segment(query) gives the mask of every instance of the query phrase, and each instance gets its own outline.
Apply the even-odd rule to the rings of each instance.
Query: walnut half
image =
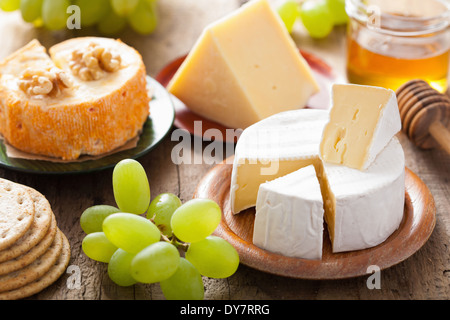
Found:
[[[60,95],[63,89],[72,87],[72,81],[65,72],[56,68],[47,69],[35,68],[29,68],[24,71],[19,79],[18,84],[19,88],[26,93],[31,96],[48,96],[55,97]]]
[[[76,50],[72,52],[72,58],[69,65],[74,75],[85,81],[89,81],[98,80],[102,78],[106,72],[110,73],[118,71],[121,67],[122,61],[120,55],[114,53],[110,50],[103,47],[95,43],[91,43],[85,48]]]

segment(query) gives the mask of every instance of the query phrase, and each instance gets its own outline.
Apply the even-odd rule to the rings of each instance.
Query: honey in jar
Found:
[[[347,76],[350,83],[379,86],[395,90],[404,83],[413,79],[423,79],[436,89],[442,92],[446,91],[448,86],[449,55],[450,41],[449,21],[450,17],[450,5],[448,1],[442,0],[365,0],[347,0],[346,8],[350,18],[347,40]]]

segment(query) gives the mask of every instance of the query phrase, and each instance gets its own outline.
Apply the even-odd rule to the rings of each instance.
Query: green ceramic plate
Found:
[[[6,155],[6,150],[4,144],[0,141],[0,166],[8,169],[30,173],[45,174],[70,174],[92,172],[107,169],[115,166],[119,161],[129,158],[136,159],[146,154],[156,147],[167,135],[173,126],[175,115],[172,99],[169,94],[161,84],[149,76],[148,78],[149,86],[152,90],[153,98],[150,104],[151,114],[148,120],[145,124],[137,146],[132,149],[119,152],[97,160],[91,160],[82,162],[66,163],[56,163],[47,161],[35,160],[29,160],[10,158]]]

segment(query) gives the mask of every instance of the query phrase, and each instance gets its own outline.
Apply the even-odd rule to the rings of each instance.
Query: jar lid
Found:
[[[373,29],[377,29],[377,31],[402,36],[415,36],[428,34],[441,31],[449,27],[450,23],[450,2],[443,0],[429,0],[425,1],[421,0],[346,0],[346,9],[349,16]]]

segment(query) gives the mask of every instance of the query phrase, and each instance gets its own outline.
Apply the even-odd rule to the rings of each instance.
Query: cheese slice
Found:
[[[100,155],[111,152],[139,134],[149,114],[149,100],[145,67],[141,57],[137,51],[118,40],[93,37],[82,37],[67,40],[50,48],[51,57],[47,54],[46,50],[36,39],[24,47],[0,62],[0,132],[9,143],[18,149],[29,153],[67,160],[76,160],[82,155]],[[87,46],[94,44],[104,49],[119,54],[121,58],[121,67],[115,72],[103,72],[100,78],[94,81],[85,81],[73,73],[69,65],[75,50],[85,54]],[[65,79],[70,82],[69,86],[60,88],[54,84],[55,91],[48,94],[33,94],[21,87],[24,71],[32,75],[37,72],[42,73],[65,75]],[[44,78],[36,80],[38,85]]]
[[[329,122],[324,129],[320,150],[321,157],[324,161],[337,164],[342,164],[349,167],[361,170],[367,169],[379,153],[401,129],[401,122],[395,93],[391,90],[376,87],[348,84],[335,84],[332,89],[332,105]]]
[[[204,30],[186,59],[176,73],[167,87],[169,91],[182,101],[193,111],[206,118],[217,122],[227,127],[244,129],[261,120],[279,112],[303,108],[310,97],[320,90],[309,68],[279,17],[271,8],[267,0],[253,0],[229,15],[210,25]]]
[[[318,260],[322,258],[324,211],[321,189],[314,166],[310,165],[278,179],[262,184],[259,189],[256,207],[256,213],[254,225],[253,243],[257,246],[276,253],[291,257]]]
[[[302,110],[288,111],[272,116],[253,125],[243,131],[236,146],[231,182],[230,197],[232,212],[236,214],[255,205],[260,184],[273,180],[312,164],[318,166],[321,162],[319,156],[319,145],[322,131],[328,118],[328,112],[323,110],[301,109]]]

